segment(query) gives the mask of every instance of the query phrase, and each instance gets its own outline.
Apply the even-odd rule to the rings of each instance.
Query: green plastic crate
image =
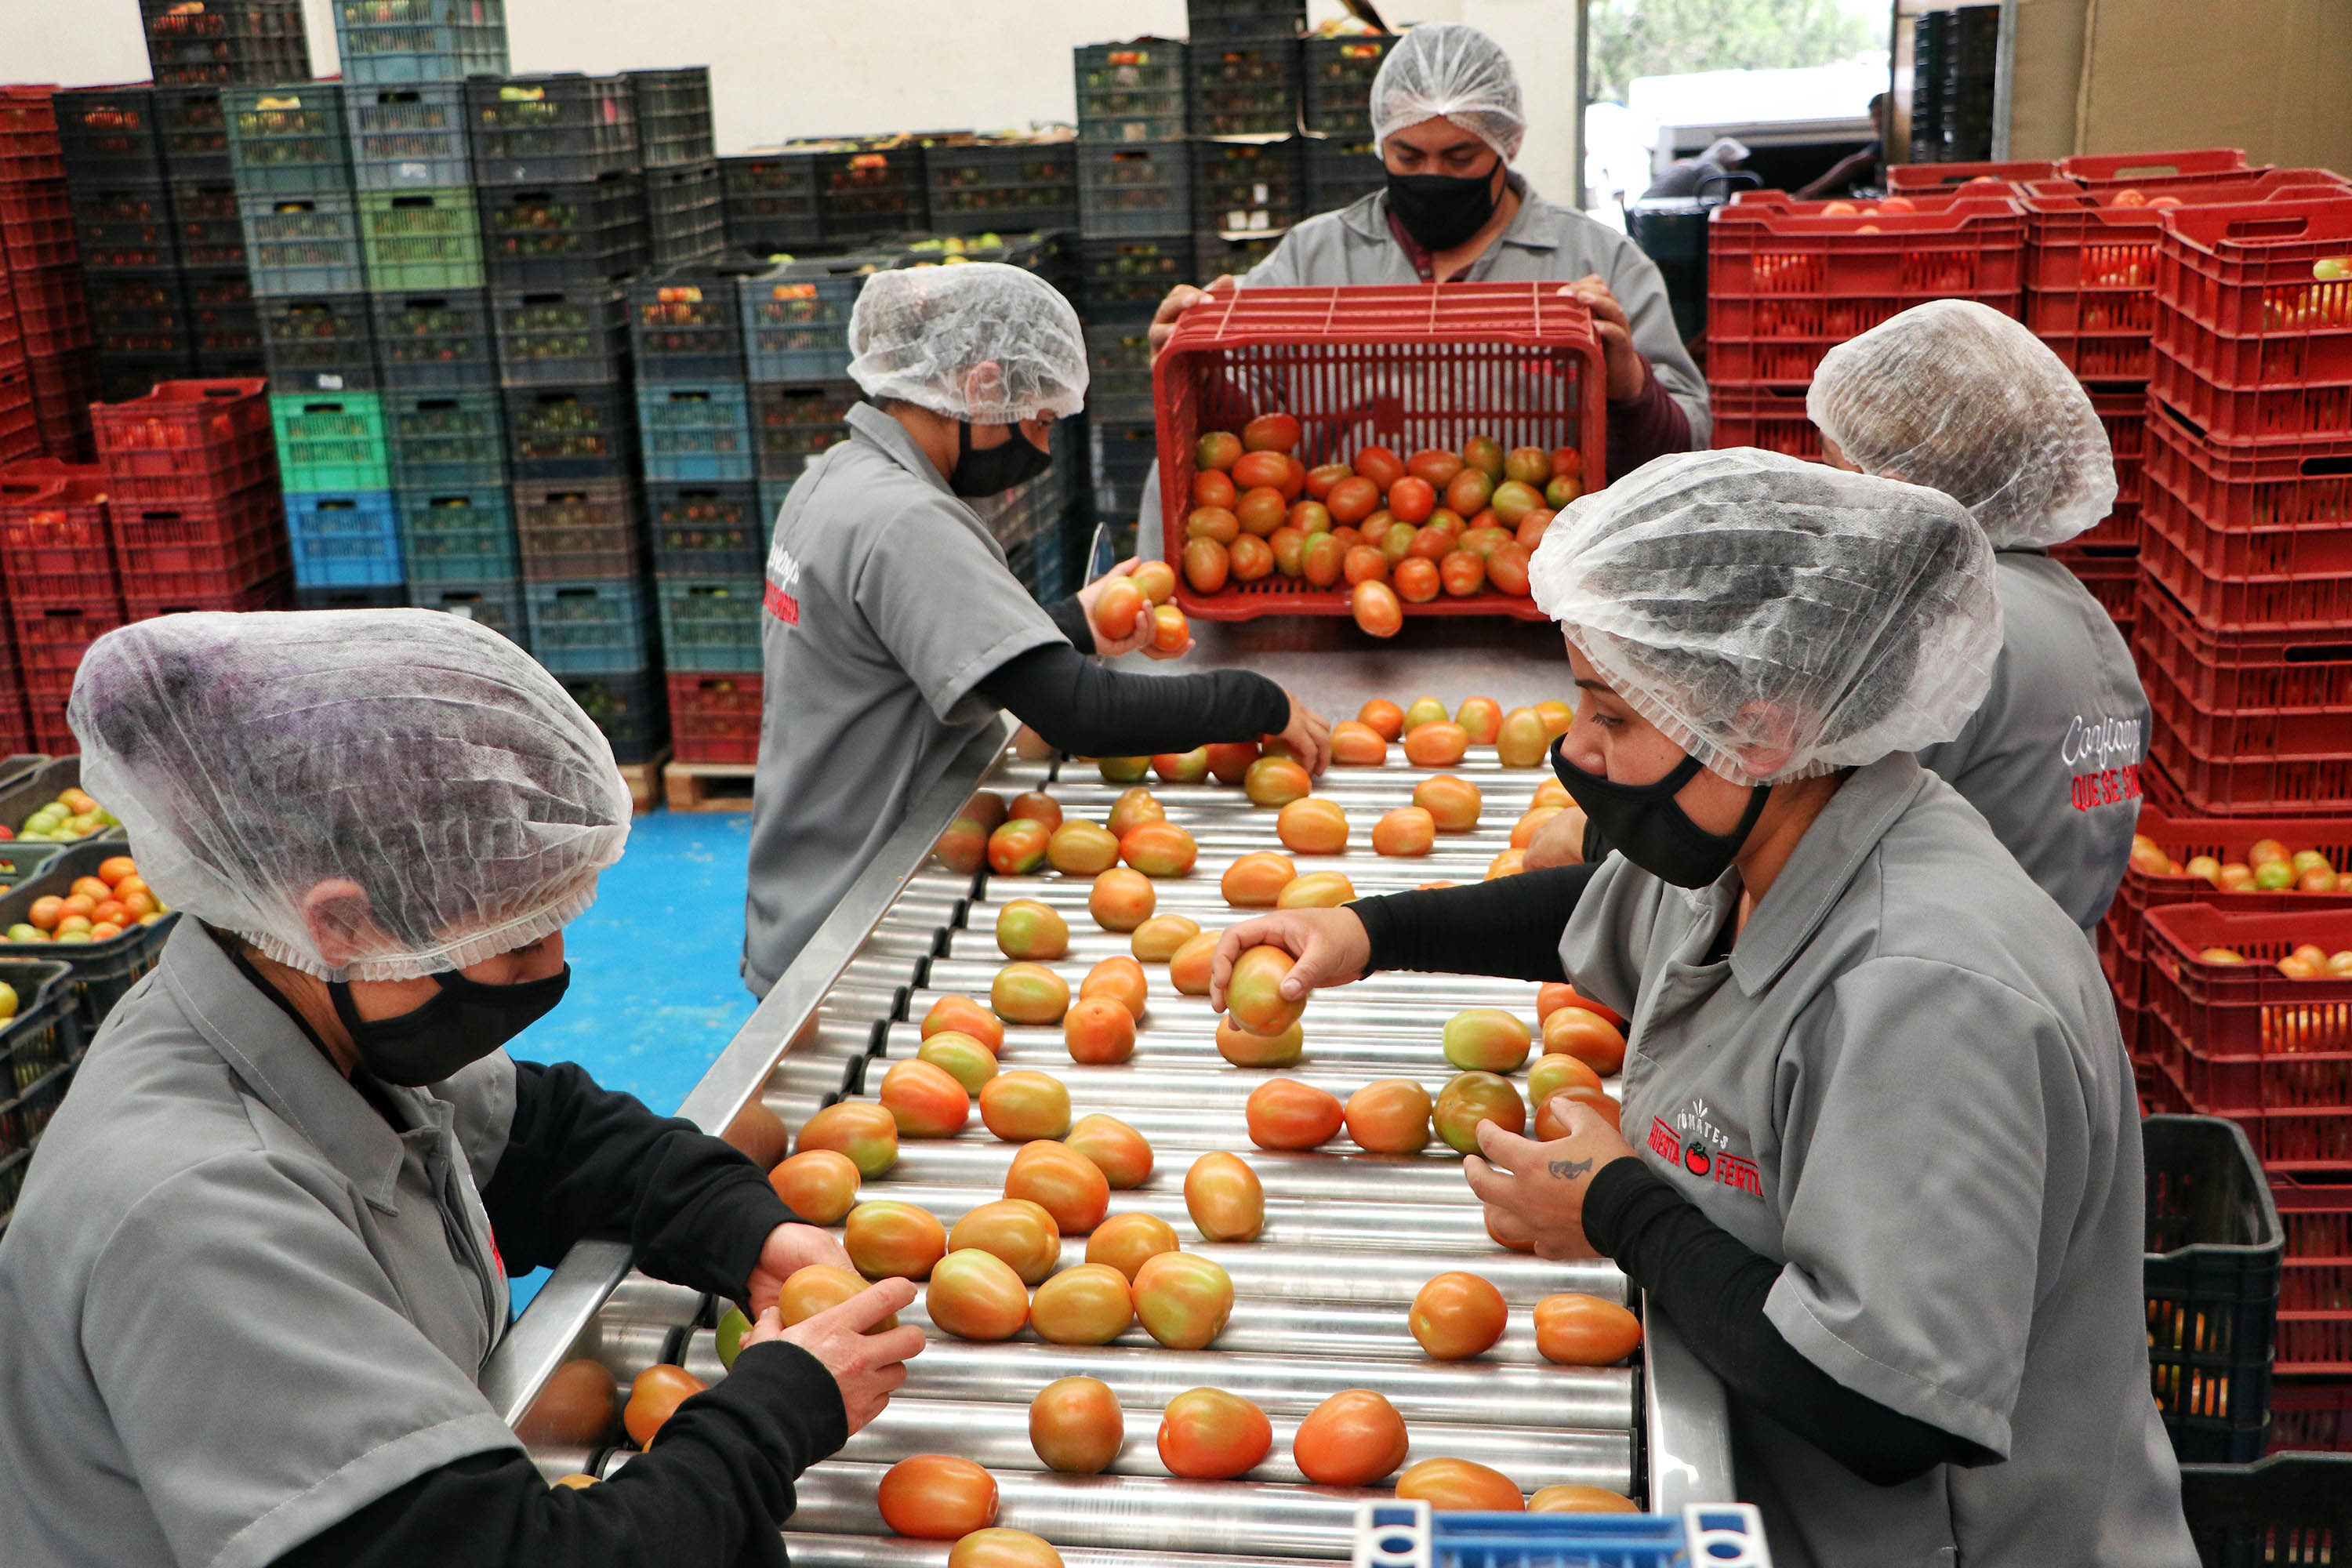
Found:
[[[761,668],[761,616],[764,591],[764,578],[755,574],[709,579],[661,578],[656,584],[664,663],[669,670],[686,672],[756,670]]]
[[[357,199],[365,271],[370,290],[380,292],[482,288],[485,277],[477,197],[469,187],[435,190],[362,192]]]
[[[335,492],[386,489],[390,483],[389,454],[381,395],[375,393],[272,395],[270,404],[283,489],[291,492]]]

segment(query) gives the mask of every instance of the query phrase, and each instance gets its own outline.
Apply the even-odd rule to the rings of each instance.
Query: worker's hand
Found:
[[[1080,590],[1076,597],[1087,616],[1088,626],[1094,639],[1094,652],[1110,658],[1150,647],[1154,633],[1151,607],[1147,602],[1139,612],[1132,630],[1123,637],[1110,637],[1094,622],[1093,607],[1108,583],[1131,575],[1139,563],[1133,558],[1120,563]]]
[[[1163,347],[1175,330],[1178,318],[1192,306],[1207,300],[1213,293],[1237,288],[1240,280],[1232,275],[1221,275],[1204,289],[1188,285],[1179,285],[1165,297],[1155,313],[1148,332],[1149,348],[1155,354]]]
[[[1289,695],[1290,711],[1288,722],[1277,738],[1297,756],[1311,776],[1320,776],[1330,762],[1330,722],[1314,710],[1305,706],[1295,695]]]
[[[1213,1009],[1223,1012],[1234,960],[1248,948],[1268,944],[1292,954],[1295,965],[1279,984],[1284,998],[1297,1001],[1313,990],[1347,984],[1361,978],[1370,958],[1370,937],[1360,917],[1347,908],[1292,910],[1252,919],[1224,931],[1213,956],[1210,999]]]
[[[1623,404],[1640,395],[1646,385],[1650,373],[1648,363],[1633,342],[1629,319],[1605,281],[1597,274],[1590,274],[1561,288],[1560,296],[1577,299],[1591,312],[1594,329],[1604,351],[1608,400]]]
[[[803,1224],[785,1224],[771,1231],[749,1280],[749,1308],[755,1318],[775,1303],[785,1280],[803,1267],[821,1264],[852,1268],[850,1258],[841,1242],[828,1231]]]
[[[1597,1171],[1616,1160],[1634,1157],[1634,1151],[1604,1117],[1586,1105],[1564,1096],[1552,1100],[1553,1113],[1570,1129],[1565,1137],[1543,1143],[1506,1131],[1492,1121],[1478,1125],[1478,1143],[1485,1157],[1470,1156],[1465,1162],[1465,1179],[1485,1205],[1485,1221],[1491,1234],[1507,1243],[1531,1247],[1538,1257],[1557,1262],[1599,1257],[1585,1236],[1582,1220],[1585,1195]]]
[[[1583,863],[1582,847],[1588,826],[1587,814],[1580,808],[1572,806],[1562,809],[1538,829],[1525,850],[1523,868],[1531,871]]]
[[[906,1363],[920,1353],[927,1343],[922,1330],[908,1324],[877,1335],[865,1331],[912,1304],[917,1294],[911,1281],[893,1277],[880,1281],[843,1302],[784,1329],[774,1308],[763,1311],[741,1342],[743,1349],[777,1338],[798,1345],[817,1359],[834,1377],[843,1400],[849,1435],[855,1436],[886,1407],[891,1394],[907,1381]]]

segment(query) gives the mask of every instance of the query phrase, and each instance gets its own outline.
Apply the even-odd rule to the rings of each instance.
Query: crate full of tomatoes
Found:
[[[1554,512],[1602,479],[1604,374],[1589,313],[1573,300],[1531,284],[1222,290],[1186,313],[1153,368],[1166,556],[1181,566],[1175,601],[1188,615],[1229,621],[1277,614],[1352,615],[1370,636],[1391,637],[1411,615],[1477,614],[1541,618],[1528,595],[1528,560]]]

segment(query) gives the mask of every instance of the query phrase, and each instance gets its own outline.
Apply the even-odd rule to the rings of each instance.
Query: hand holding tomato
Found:
[[[905,1363],[922,1352],[926,1342],[922,1330],[909,1324],[875,1334],[866,1331],[914,1302],[917,1289],[910,1280],[892,1277],[877,1282],[848,1300],[785,1329],[773,1305],[763,1310],[740,1342],[743,1349],[778,1338],[793,1342],[814,1356],[833,1374],[841,1395],[851,1436],[860,1431],[887,1406],[890,1395],[907,1378]]]
[[[1277,738],[1295,752],[1311,776],[1319,776],[1329,764],[1331,754],[1331,725],[1329,721],[1305,705],[1295,694],[1290,694],[1289,721]]]
[[[776,1227],[766,1239],[759,1259],[749,1279],[749,1307],[754,1319],[776,1304],[785,1280],[801,1268],[817,1264],[851,1268],[851,1258],[838,1237],[824,1229],[803,1224],[787,1224]]]
[[[1090,650],[1108,658],[1151,648],[1155,633],[1152,607],[1147,600],[1139,608],[1133,628],[1124,637],[1112,638],[1095,623],[1093,612],[1097,599],[1110,584],[1133,576],[1140,560],[1132,558],[1120,563],[1081,589],[1076,596],[1087,616],[1095,647]],[[1172,654],[1157,654],[1160,658],[1176,657]],[[1189,651],[1189,640],[1186,647],[1177,652]]]
[[[1507,1132],[1491,1121],[1478,1125],[1478,1143],[1484,1157],[1465,1158],[1465,1173],[1470,1186],[1484,1204],[1486,1226],[1499,1241],[1531,1245],[1538,1257],[1555,1261],[1587,1259],[1599,1256],[1585,1236],[1581,1219],[1585,1195],[1597,1171],[1616,1160],[1634,1157],[1634,1152],[1607,1118],[1563,1095],[1549,1102],[1553,1114],[1570,1129],[1566,1137],[1542,1142]]]
[[[1277,985],[1285,1001],[1297,1001],[1315,989],[1349,984],[1362,977],[1370,959],[1370,939],[1361,920],[1350,909],[1295,909],[1244,921],[1223,932],[1213,955],[1209,994],[1213,1008],[1222,1013],[1227,1005],[1227,990],[1238,956],[1255,946],[1272,946],[1290,954],[1296,962]]]
[[[1647,361],[1633,344],[1629,318],[1604,279],[1595,272],[1562,287],[1559,295],[1578,300],[1591,312],[1593,328],[1602,345],[1607,378],[1607,396],[1612,402],[1625,403],[1642,395],[1651,373]]]
[[[1583,847],[1587,826],[1587,815],[1579,807],[1563,808],[1538,826],[1526,848],[1525,868],[1531,871],[1583,863]]]

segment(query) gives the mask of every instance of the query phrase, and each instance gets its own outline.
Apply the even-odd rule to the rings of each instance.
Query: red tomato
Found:
[[[1447,485],[1465,466],[1462,458],[1454,452],[1432,447],[1416,452],[1407,462],[1408,472],[1440,489]]]
[[[1287,524],[1304,535],[1328,532],[1333,522],[1330,513],[1319,500],[1301,500],[1293,505],[1287,518]]]
[[[1438,1511],[1525,1511],[1525,1498],[1508,1478],[1486,1467],[1465,1460],[1441,1458],[1423,1460],[1408,1468],[1398,1479],[1395,1494],[1400,1500],[1423,1500]]]
[[[1351,525],[1360,522],[1379,508],[1381,495],[1379,489],[1370,479],[1350,476],[1337,482],[1324,498],[1327,507],[1336,522]]]
[[[1251,1140],[1260,1147],[1271,1150],[1304,1150],[1318,1147],[1335,1136],[1344,1123],[1344,1110],[1339,1100],[1323,1089],[1290,1079],[1275,1079],[1254,1089],[1246,1103],[1245,1116]]]
[[[1272,488],[1278,491],[1287,483],[1290,473],[1290,459],[1281,452],[1261,450],[1248,452],[1234,463],[1231,471],[1234,485],[1244,493],[1257,488]]]
[[[1249,421],[1242,432],[1243,446],[1248,452],[1269,451],[1287,453],[1297,447],[1302,436],[1301,423],[1294,416],[1285,412],[1261,416]]]
[[[1300,1424],[1294,1437],[1294,1458],[1309,1481],[1330,1486],[1362,1487],[1391,1474],[1403,1462],[1409,1448],[1409,1436],[1402,1418],[1385,1397],[1369,1390],[1349,1390],[1328,1396]]]
[[[1229,552],[1225,545],[1211,539],[1194,538],[1185,544],[1182,556],[1182,566],[1186,582],[1198,593],[1212,594],[1222,590],[1226,584],[1231,571]]]
[[[1480,1355],[1500,1339],[1507,1324],[1508,1310],[1499,1291],[1487,1280],[1467,1272],[1453,1271],[1435,1276],[1418,1291],[1408,1317],[1412,1335],[1432,1357],[1449,1362]]]
[[[1192,496],[1195,507],[1230,510],[1238,495],[1229,474],[1214,469],[1196,471],[1192,480]]]
[[[1307,472],[1306,465],[1293,455],[1287,458],[1288,468],[1286,477],[1278,487],[1287,501],[1296,502],[1304,493]]]
[[[1249,582],[1265,578],[1273,571],[1275,561],[1271,547],[1262,539],[1246,533],[1234,542],[1229,552],[1232,576],[1237,581]]]
[[[1124,1440],[1123,1413],[1110,1386],[1093,1377],[1071,1376],[1048,1384],[1032,1401],[1028,1426],[1034,1450],[1051,1470],[1065,1474],[1093,1475],[1104,1470],[1117,1457]]]
[[[1090,616],[1094,627],[1102,636],[1116,640],[1124,639],[1134,632],[1138,616],[1144,612],[1146,602],[1142,594],[1129,579],[1114,579],[1105,584],[1096,598]]]
[[[1530,592],[1529,550],[1523,544],[1514,541],[1497,545],[1487,556],[1485,563],[1486,576],[1498,592],[1515,597],[1527,597]]]
[[[1393,637],[1402,627],[1402,615],[1396,595],[1386,584],[1371,581],[1360,581],[1355,584],[1352,595],[1353,619],[1360,630],[1375,637]]]
[[[1207,747],[1212,774],[1219,782],[1229,785],[1241,784],[1251,763],[1259,757],[1261,747],[1255,742],[1213,742]]]
[[[997,1484],[985,1469],[966,1458],[943,1455],[918,1455],[894,1465],[878,1484],[877,1500],[883,1519],[893,1532],[916,1539],[952,1541],[989,1526],[995,1518],[999,1500]]]
[[[1622,1031],[1625,1021],[1622,1016],[1596,1001],[1583,997],[1566,983],[1548,983],[1538,987],[1538,1012],[1539,1023],[1548,1019],[1562,1007],[1575,1007],[1594,1014]]]
[[[1417,604],[1427,603],[1436,598],[1441,589],[1441,575],[1435,564],[1424,555],[1415,553],[1397,562],[1393,574],[1394,588],[1398,596],[1405,602]]]
[[[1493,481],[1480,469],[1465,468],[1455,475],[1445,488],[1446,507],[1466,518],[1483,510],[1492,498]]]
[[[1583,1366],[1607,1366],[1622,1360],[1638,1347],[1643,1337],[1640,1321],[1623,1306],[1585,1294],[1565,1293],[1544,1298],[1535,1307],[1534,1317],[1539,1354],[1558,1364]]]
[[[1346,551],[1342,560],[1342,574],[1350,587],[1364,582],[1385,583],[1390,570],[1388,557],[1380,550],[1370,546],[1359,545]]]
[[[1243,531],[1260,536],[1269,535],[1283,523],[1288,513],[1288,507],[1278,489],[1262,486],[1244,491],[1234,508],[1234,514]]]
[[[1241,1476],[1263,1461],[1273,1445],[1270,1423],[1263,1410],[1250,1401],[1217,1389],[1196,1388],[1179,1394],[1166,1405],[1157,1441],[1160,1458],[1171,1474],[1187,1479],[1223,1479]]]
[[[624,1426],[631,1440],[642,1448],[650,1447],[661,1427],[683,1401],[705,1390],[706,1384],[680,1367],[666,1363],[651,1366],[635,1378],[624,1414]]]
[[[1442,558],[1453,549],[1453,536],[1444,530],[1425,525],[1415,532],[1408,549],[1408,558],[1421,558],[1434,562]]]
[[[1406,477],[1394,481],[1387,490],[1387,508],[1397,521],[1417,525],[1426,521],[1437,505],[1436,487],[1426,479],[1416,477]]]
[[[1383,446],[1374,445],[1362,448],[1352,462],[1355,472],[1370,480],[1383,490],[1390,489],[1406,474],[1405,467],[1393,451]]]
[[[1352,468],[1345,464],[1331,463],[1320,465],[1309,469],[1307,481],[1306,492],[1308,497],[1318,501],[1326,501],[1338,484],[1354,476]]]
[[[1582,471],[1582,458],[1580,451],[1577,447],[1563,447],[1553,449],[1551,457],[1553,478],[1580,478]]]
[[[1582,1060],[1604,1076],[1614,1074],[1622,1068],[1626,1047],[1625,1038],[1619,1029],[1598,1014],[1579,1006],[1566,1006],[1556,1011],[1543,1021],[1542,1034],[1545,1052],[1570,1055]]]
[[[1305,579],[1314,586],[1328,587],[1336,584],[1342,576],[1347,551],[1340,541],[1328,531],[1308,536],[1302,553],[1301,569]]]
[[[1466,597],[1477,594],[1485,585],[1486,575],[1486,563],[1472,551],[1457,549],[1447,552],[1440,561],[1440,577],[1443,589],[1449,596]]]

